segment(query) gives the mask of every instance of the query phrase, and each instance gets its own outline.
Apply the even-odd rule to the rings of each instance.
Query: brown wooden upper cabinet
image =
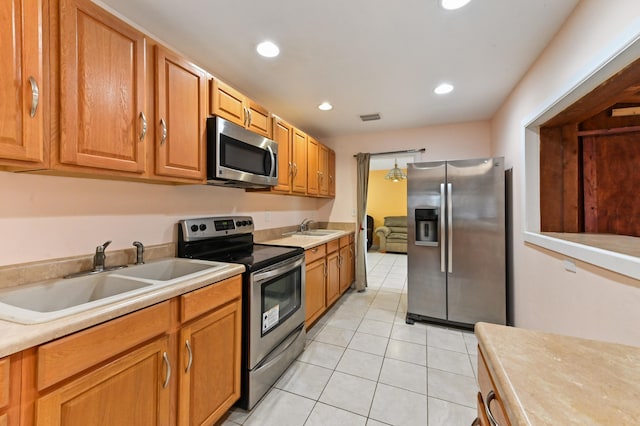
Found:
[[[335,197],[335,192],[336,182],[335,178],[336,168],[336,162],[335,151],[329,149],[329,162],[328,169],[329,177],[328,175],[329,185],[329,197]]]
[[[318,184],[319,180],[318,158],[319,152],[319,145],[317,141],[313,138],[309,136],[308,138],[307,153],[307,194],[312,195],[319,195],[319,188]]]
[[[54,130],[59,140],[54,144],[51,158],[52,168],[74,170],[79,166],[129,174],[143,174],[146,170],[146,141],[148,131],[151,126],[147,104],[147,84],[145,64],[146,40],[144,35],[88,0],[51,0],[52,44],[59,49],[59,64],[52,66],[52,84],[58,85],[55,93],[60,109],[53,112],[60,116],[51,120],[60,127]],[[52,49],[51,59],[56,60],[55,49]]]
[[[329,153],[329,149],[325,146],[319,143],[318,152],[318,192],[320,196],[325,197],[329,196]]]
[[[292,188],[291,192],[295,194],[307,194],[307,150],[308,138],[306,134],[297,128],[294,127],[292,147],[293,155],[292,153],[293,162],[292,160],[293,170]]]
[[[43,102],[46,98],[43,94],[45,83],[43,79],[43,44],[42,17],[44,16],[42,0],[3,0],[0,4],[0,14],[2,21],[0,28],[0,54],[3,59],[0,63],[0,166],[41,167],[45,164]]]
[[[156,44],[155,51],[155,81],[156,109],[155,174],[175,178],[181,178],[204,182],[206,175],[205,153],[207,105],[207,73],[182,57]]]
[[[217,79],[213,79],[211,86],[211,93],[210,97],[211,101],[211,114],[219,116],[268,138],[272,137],[271,115],[267,110],[227,84]]]
[[[278,117],[274,117],[273,122],[273,139],[278,145],[278,184],[271,190],[275,192],[291,193],[293,174],[293,152],[292,148],[293,138],[293,127],[283,120]]]

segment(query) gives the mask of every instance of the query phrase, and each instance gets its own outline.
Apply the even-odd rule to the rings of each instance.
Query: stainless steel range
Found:
[[[292,362],[303,351],[306,333],[304,328],[305,272],[305,261],[303,248],[253,244],[253,219],[248,216],[226,216],[179,220],[178,235],[178,257],[209,260],[243,264],[246,268],[243,278],[243,315],[242,383],[241,398],[238,405],[250,410],[263,396]]]

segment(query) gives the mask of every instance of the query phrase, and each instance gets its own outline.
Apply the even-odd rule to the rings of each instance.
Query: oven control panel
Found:
[[[193,241],[230,235],[247,234],[253,233],[254,225],[252,217],[248,216],[227,216],[225,217],[212,217],[188,219],[180,220],[178,224],[184,241]]]

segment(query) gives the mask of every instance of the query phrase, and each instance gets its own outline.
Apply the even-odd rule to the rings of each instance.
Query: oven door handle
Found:
[[[305,259],[306,258],[302,257],[294,262],[287,262],[279,267],[262,272],[258,272],[254,274],[253,281],[257,283],[262,282],[271,278],[279,276],[296,268],[305,263]]]

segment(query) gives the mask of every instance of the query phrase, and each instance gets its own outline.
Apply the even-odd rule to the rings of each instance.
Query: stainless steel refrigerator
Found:
[[[506,324],[505,217],[505,186],[504,161],[502,157],[479,159],[408,164],[408,303],[407,324],[419,320],[444,323],[468,328],[479,321]]]

